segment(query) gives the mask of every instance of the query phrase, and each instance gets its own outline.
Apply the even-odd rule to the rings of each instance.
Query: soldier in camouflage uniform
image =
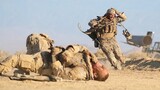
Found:
[[[120,70],[122,69],[121,64],[124,63],[124,59],[125,59],[116,40],[115,37],[117,34],[117,26],[116,26],[117,24],[122,22],[126,20],[126,15],[125,17],[124,13],[119,12],[115,9],[113,8],[109,8],[111,9],[108,9],[105,15],[101,17],[97,17],[97,19],[94,19],[89,22],[89,24],[91,28],[87,31],[86,31],[87,33],[92,32],[93,35],[93,31],[95,33],[96,37],[94,40],[97,42],[98,42],[99,46],[105,54],[109,60],[111,64],[112,65],[116,68],[114,69],[120,69]]]
[[[94,54],[90,53],[86,47],[78,45],[70,45],[66,48],[65,52],[64,50],[61,54],[57,54],[59,55],[57,59],[52,65],[53,75],[60,77],[64,79],[77,80],[94,80],[105,81],[108,77],[109,74],[108,73],[107,69],[100,63],[99,62]],[[54,56],[55,58],[55,55]]]
[[[14,55],[10,56],[4,60],[4,61],[0,63],[0,73],[3,73],[8,72],[14,68],[16,67],[17,68],[21,69],[27,73],[32,72],[41,73],[44,68],[48,68],[49,63],[53,60],[51,60],[51,54],[50,56],[51,51],[50,49],[53,45],[52,46],[53,40],[48,37],[48,35],[44,34],[32,34],[28,36],[26,42],[27,50],[27,54],[22,54]]]
[[[45,64],[43,60],[42,56],[41,54],[43,53],[37,53],[33,55],[22,54],[10,56],[0,63],[0,72],[1,74],[6,73],[10,71],[14,68],[17,68],[22,70],[27,74],[31,73],[29,72],[41,73],[43,69]]]

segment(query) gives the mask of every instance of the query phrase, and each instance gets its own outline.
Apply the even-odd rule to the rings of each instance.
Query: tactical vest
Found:
[[[105,18],[100,24],[104,25],[104,27],[97,30],[97,37],[100,39],[108,39],[112,38],[116,35],[117,31],[116,23],[117,24],[116,18],[112,21],[108,20],[110,19]]]

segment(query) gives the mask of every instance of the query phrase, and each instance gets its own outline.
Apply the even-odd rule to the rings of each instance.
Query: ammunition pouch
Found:
[[[27,72],[37,72],[35,73],[40,72],[40,70],[43,66],[43,61],[40,55],[41,54],[36,54],[36,56],[28,55],[20,55],[19,63],[18,64],[18,68],[19,68]]]
[[[19,68],[23,70],[28,72],[33,71],[35,71],[35,63],[33,57],[32,57],[29,55],[20,55],[20,59],[18,60],[20,60],[18,65],[18,69]]]

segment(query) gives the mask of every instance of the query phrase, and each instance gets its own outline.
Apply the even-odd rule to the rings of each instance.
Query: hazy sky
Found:
[[[93,42],[89,37],[83,34],[78,30],[77,25],[79,21],[84,31],[89,28],[88,23],[90,19],[96,18],[96,16],[102,16],[109,8],[113,7],[120,11],[125,12],[127,18],[126,22],[123,23],[125,26],[132,34],[145,35],[147,31],[154,31],[155,33],[154,37],[154,41],[160,41],[160,0],[0,0],[0,50],[3,50],[14,53],[14,52],[22,50],[27,50],[25,45],[27,36],[32,33],[45,33],[55,40],[55,45],[65,46],[71,44],[79,44],[87,46],[89,49],[94,51]],[[122,49],[122,51],[126,52],[133,49],[134,47],[121,43],[126,40],[122,34],[123,27],[119,27],[118,32],[117,39]]]

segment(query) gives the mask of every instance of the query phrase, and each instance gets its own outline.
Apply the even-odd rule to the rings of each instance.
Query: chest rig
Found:
[[[104,27],[98,30],[97,36],[104,39],[107,38],[111,38],[115,36],[117,32],[116,21],[116,19],[113,19],[112,21],[106,18],[100,23],[104,25]]]

